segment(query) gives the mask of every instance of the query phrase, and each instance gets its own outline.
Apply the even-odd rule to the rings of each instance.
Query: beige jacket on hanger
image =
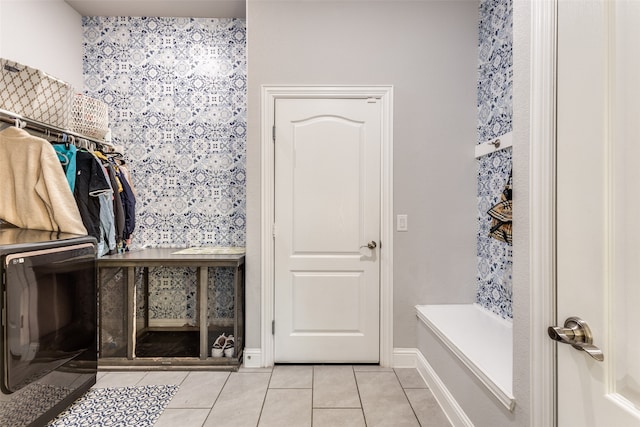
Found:
[[[78,208],[60,163],[54,149],[48,141],[34,136],[22,129],[12,126],[0,131],[0,218],[18,227],[87,235],[87,231],[83,224]]]

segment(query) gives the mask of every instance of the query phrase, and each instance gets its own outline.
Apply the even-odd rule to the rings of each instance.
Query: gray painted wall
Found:
[[[514,234],[513,307],[513,393],[516,401],[514,411],[507,411],[452,353],[448,351],[426,326],[417,320],[418,341],[416,346],[426,358],[466,414],[476,426],[531,426],[532,399],[539,398],[531,391],[531,363],[533,358],[540,357],[539,352],[531,346],[531,303],[530,290],[533,285],[530,280],[530,263],[529,176],[530,172],[529,139],[530,126],[529,111],[531,77],[530,72],[530,3],[514,1],[514,50],[513,65],[514,71],[513,114],[514,143],[513,148],[514,224],[518,224]]]
[[[453,303],[472,303],[475,296],[476,257],[476,186],[477,168],[473,152],[476,135],[476,108],[478,3],[474,1],[374,1],[352,2],[313,1],[304,2],[249,0],[247,17],[248,50],[247,233],[247,347],[260,347],[260,85],[362,85],[389,84],[394,86],[394,213],[409,214],[409,231],[394,234],[394,347],[416,347],[415,304]]]
[[[54,76],[71,84],[76,90],[81,91],[84,83],[82,73],[83,37],[82,33],[81,16],[61,0],[57,1],[32,1],[0,0],[0,57],[10,59],[29,66],[40,69]]]

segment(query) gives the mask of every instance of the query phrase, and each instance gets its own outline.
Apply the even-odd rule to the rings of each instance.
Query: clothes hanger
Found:
[[[92,142],[84,138],[78,138],[77,142],[75,144],[78,148],[87,151],[91,152],[95,152],[95,150],[94,146]]]
[[[64,154],[59,152],[56,152],[56,153],[61,164],[61,165],[66,166],[68,165],[70,161],[68,157]]]
[[[14,118],[12,123],[3,121],[0,125],[0,130],[3,130],[9,127],[14,126],[20,129],[24,128],[26,125],[26,123],[21,121],[19,118]]]
[[[70,144],[74,142],[75,138],[71,135],[67,135],[66,133],[62,133],[62,134],[58,133],[55,141],[50,141],[51,144],[65,144],[65,148],[68,150],[70,148]]]

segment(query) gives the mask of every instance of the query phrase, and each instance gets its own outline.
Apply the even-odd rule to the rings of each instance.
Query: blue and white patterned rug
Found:
[[[105,426],[132,427],[152,427],[179,388],[175,385],[151,385],[147,386],[95,389],[91,389],[51,422],[47,427]]]

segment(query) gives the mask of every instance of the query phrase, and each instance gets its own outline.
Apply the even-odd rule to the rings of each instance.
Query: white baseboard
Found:
[[[394,349],[393,354],[393,368],[416,368],[416,349]],[[247,368],[263,368],[262,359],[262,348],[245,348],[243,351],[243,365]]]
[[[246,368],[262,368],[262,350],[259,348],[245,348],[243,351],[243,366]]]
[[[444,412],[454,427],[473,427],[473,424],[444,384],[430,365],[424,356],[418,349],[402,348],[395,348],[393,354],[394,368],[403,368],[412,367],[416,368],[431,391]]]
[[[419,350],[412,348],[393,348],[393,368],[417,368],[417,363],[416,352]]]

